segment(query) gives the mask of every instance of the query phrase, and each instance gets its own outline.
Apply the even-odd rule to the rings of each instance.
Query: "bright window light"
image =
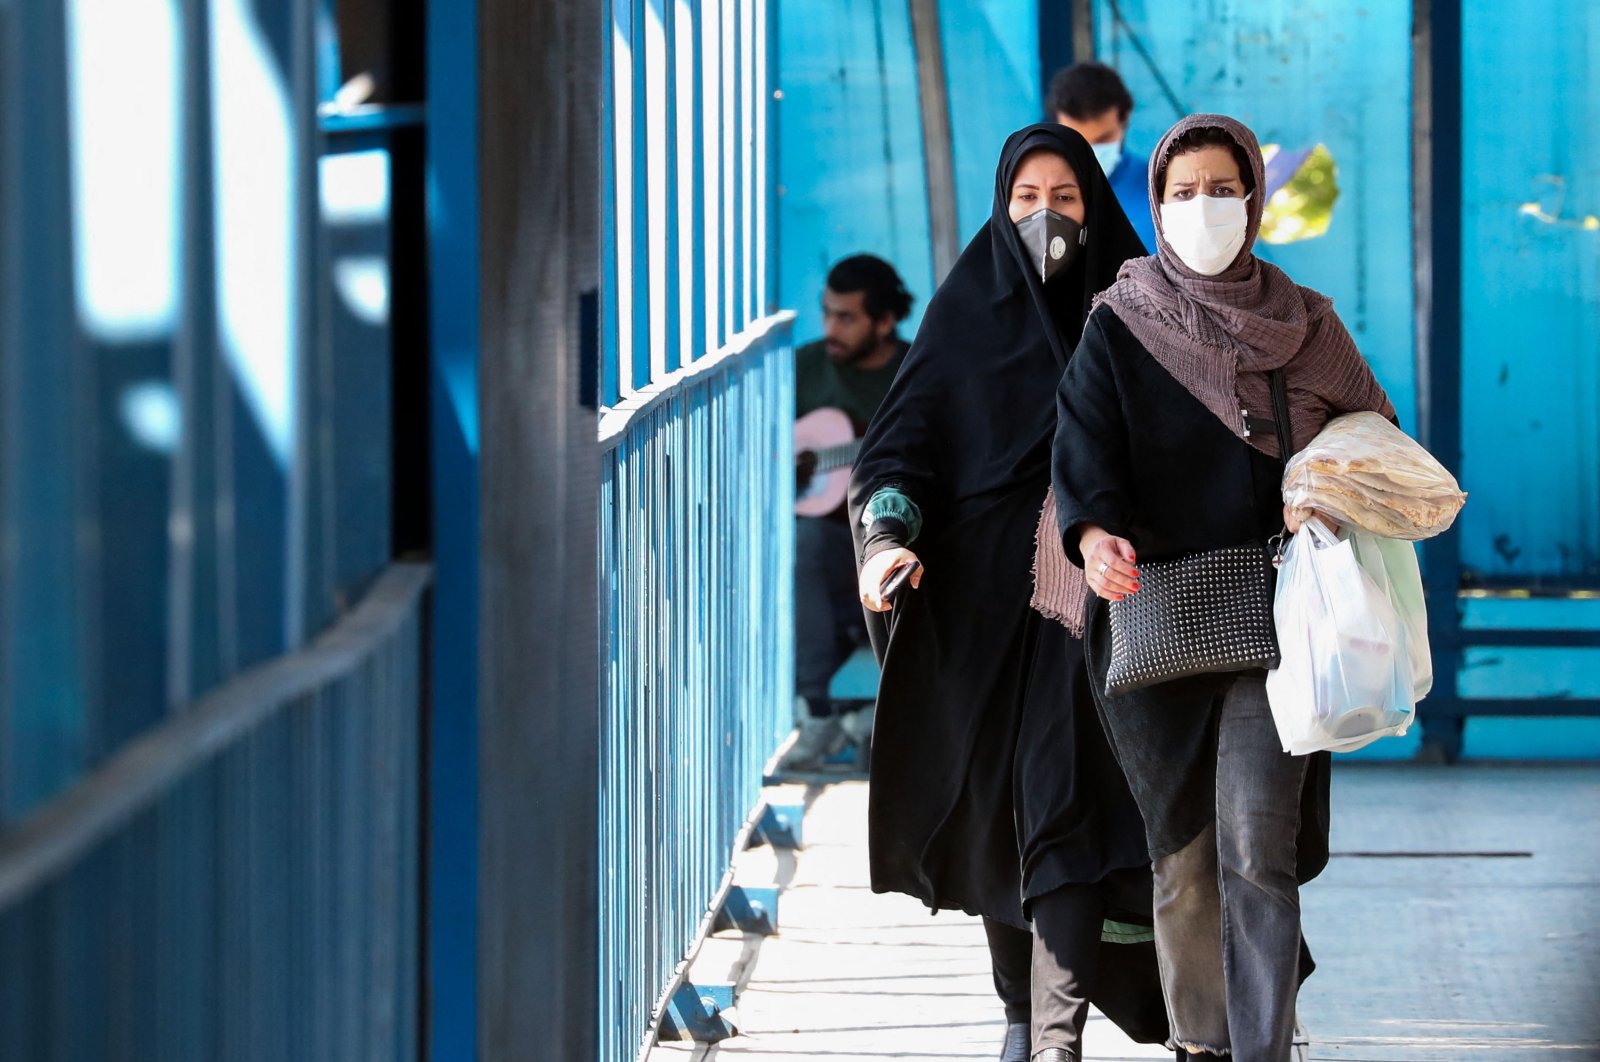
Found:
[[[287,468],[293,448],[295,302],[293,292],[294,172],[288,97],[282,76],[247,0],[214,0],[211,6],[217,290],[223,349],[234,375],[274,457]]]
[[[177,207],[180,196],[178,129],[180,56],[178,15],[173,0],[69,0],[67,6],[76,290],[79,317],[88,333],[108,342],[140,341],[171,334],[176,316],[179,250]]]

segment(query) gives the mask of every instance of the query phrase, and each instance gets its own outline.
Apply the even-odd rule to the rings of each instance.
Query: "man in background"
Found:
[[[860,745],[870,732],[871,710],[837,713],[829,697],[830,679],[856,648],[866,642],[864,621],[858,595],[853,540],[842,504],[819,516],[797,516],[795,540],[795,652],[797,737],[780,765],[789,770],[817,769],[854,739]],[[880,258],[863,253],[840,260],[829,272],[822,296],[823,338],[799,347],[795,354],[797,422],[821,411],[842,427],[836,443],[846,447],[859,438],[887,392],[909,345],[898,336],[898,325],[909,314],[912,298],[894,267]],[[804,493],[820,475],[813,450],[797,444],[797,486]],[[832,476],[848,479],[848,464]]]
[[[1052,78],[1046,110],[1056,122],[1080,133],[1093,149],[1128,219],[1150,253],[1155,251],[1155,235],[1148,194],[1147,156],[1132,151],[1125,142],[1134,100],[1119,75],[1110,66],[1087,60],[1059,70]]]

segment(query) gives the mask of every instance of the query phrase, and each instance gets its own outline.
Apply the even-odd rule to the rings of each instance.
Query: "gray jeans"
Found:
[[[1174,1040],[1179,1045],[1232,1056],[1238,1062],[1285,1062],[1290,1056],[1298,982],[1301,927],[1295,851],[1305,760],[1282,752],[1261,677],[1252,675],[1238,678],[1223,699],[1218,722],[1215,822],[1188,846],[1154,862],[1156,947]]]

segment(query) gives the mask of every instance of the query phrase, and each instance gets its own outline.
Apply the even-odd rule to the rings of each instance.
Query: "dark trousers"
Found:
[[[1290,1055],[1303,950],[1296,857],[1301,792],[1307,760],[1282,752],[1261,677],[1240,676],[1225,695],[1218,723],[1215,822],[1184,848],[1155,861],[1155,930],[1176,1042],[1246,1062],[1278,1062]]]
[[[857,588],[854,547],[849,527],[843,520],[797,517],[795,535],[795,689],[814,717],[833,714],[827,694],[831,677],[865,638],[865,625]]]
[[[993,979],[996,992],[1002,1003],[1008,1024],[1025,1023],[1030,1022],[1032,1011],[1031,987],[1033,939],[1032,934],[985,916],[982,921],[988,939]]]
[[[1091,997],[1116,1024],[1139,1042],[1160,1043],[1168,1038],[1168,1018],[1160,990],[1155,951],[1151,944],[1106,944],[1100,939],[1107,908],[1097,886],[1067,885],[1031,902],[1032,934],[985,917],[995,987],[1004,1007],[1008,1023],[1027,1022],[1031,1027],[1031,1052],[1054,1048],[1066,1049],[1074,1059],[1081,1058],[1083,1035]]]

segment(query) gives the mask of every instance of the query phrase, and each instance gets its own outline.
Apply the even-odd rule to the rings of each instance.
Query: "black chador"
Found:
[[[868,615],[881,670],[868,817],[873,890],[913,894],[933,909],[958,909],[1023,929],[1029,904],[1066,884],[1103,885],[1108,918],[1150,923],[1149,859],[1141,820],[1101,729],[1086,681],[1081,642],[1030,607],[1036,529],[1049,484],[1056,389],[1096,293],[1112,283],[1122,262],[1144,252],[1085,141],[1061,126],[1036,124],[1009,137],[997,168],[992,213],[934,295],[902,368],[866,434],[852,477],[850,508],[860,561],[888,547],[907,545],[926,566],[920,588],[901,590],[890,613]],[[1071,265],[1045,281],[1008,212],[1012,180],[1026,154],[1042,147],[1065,158],[1077,175],[1085,203],[1084,240]],[[876,497],[887,488],[909,500],[919,518],[914,539],[904,517],[877,519]]]

